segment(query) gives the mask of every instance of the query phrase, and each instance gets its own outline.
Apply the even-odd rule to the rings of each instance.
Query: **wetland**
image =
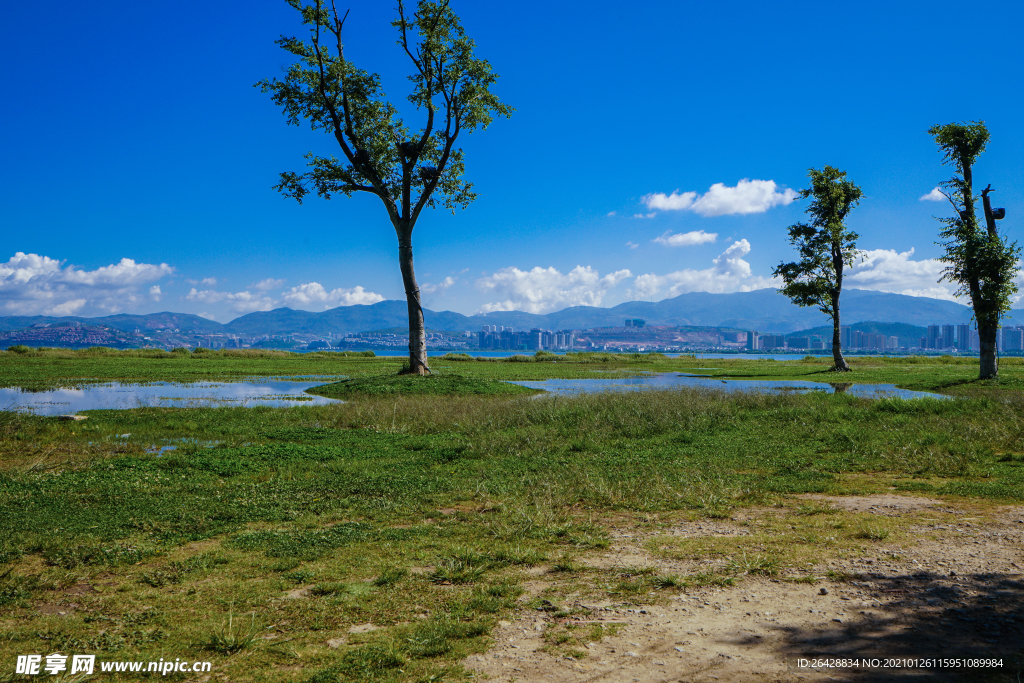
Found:
[[[972,672],[974,680],[1013,680],[1021,668],[1024,471],[1024,366],[1003,360],[1000,381],[978,382],[976,361],[943,358],[857,359],[843,380],[958,398],[866,398],[850,392],[727,392],[716,386],[683,386],[614,393],[544,395],[507,384],[699,374],[702,380],[830,384],[827,361],[718,360],[601,354],[480,360],[454,355],[431,359],[435,378],[395,380],[402,360],[322,354],[41,350],[22,354],[0,352],[0,384],[34,390],[144,383],[226,383],[301,376],[344,402],[290,401],[290,407],[191,404],[82,410],[82,422],[11,410],[0,411],[0,655],[5,667],[20,653],[95,653],[98,660],[208,659],[226,680],[311,681],[539,680],[748,680],[752,670],[777,679],[910,680],[922,672],[889,672],[875,679],[861,672],[794,670],[801,653],[922,654],[956,646],[958,652],[1004,660],[1003,668]]]

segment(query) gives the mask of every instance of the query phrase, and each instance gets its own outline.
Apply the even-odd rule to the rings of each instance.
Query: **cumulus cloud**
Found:
[[[502,269],[492,275],[478,279],[476,283],[477,287],[487,293],[496,295],[503,300],[486,304],[480,309],[480,313],[508,310],[519,310],[534,313],[541,313],[556,309],[579,305],[598,306],[607,292],[632,274],[626,268],[601,277],[598,271],[590,267],[578,266],[565,275],[553,267],[543,268],[538,266],[527,272],[514,267]]]
[[[193,287],[185,297],[186,300],[212,304],[227,302],[233,310],[245,313],[257,311],[267,311],[274,308],[273,301],[270,297],[253,293],[249,291],[243,291],[234,293],[211,290],[198,291]]]
[[[945,201],[946,197],[937,186],[933,190],[919,198],[919,201],[929,201],[938,202]]]
[[[167,264],[158,265],[139,263],[125,257],[118,263],[91,270],[84,270],[47,256],[18,252],[6,263],[0,263],[0,311],[9,315],[66,315],[92,313],[108,314],[133,309],[136,305],[145,301],[144,286],[172,274],[175,270]]]
[[[648,209],[661,210],[689,210],[706,217],[725,215],[760,213],[779,205],[788,205],[800,196],[798,192],[788,188],[780,190],[773,180],[758,180],[742,179],[733,187],[726,186],[722,183],[713,184],[705,194],[699,195],[695,192],[680,192],[676,189],[672,194],[654,193],[646,195],[641,199]]]
[[[683,233],[672,234],[667,230],[663,235],[653,240],[653,242],[672,247],[693,246],[716,241],[717,237],[717,233],[708,233],[702,230]]]
[[[268,291],[272,289],[277,289],[283,286],[286,280],[282,279],[278,279],[268,278],[250,285],[250,288],[260,291]]]
[[[453,285],[454,285],[458,278],[449,276],[441,282],[437,284],[432,284],[426,283],[420,287],[422,291],[427,294],[432,294],[441,293]]]
[[[657,213],[656,212],[652,212],[647,214],[634,214],[633,218],[646,219],[650,219],[656,217]]]
[[[340,306],[377,303],[385,298],[380,295],[366,290],[361,286],[350,288],[337,288],[329,291],[318,282],[304,283],[281,292],[280,297],[273,297],[265,291],[280,285],[284,280],[267,279],[252,285],[249,289],[238,292],[228,292],[212,290],[198,290],[193,287],[185,297],[186,300],[210,304],[225,303],[234,311],[241,312],[266,311],[281,307],[321,311]]]
[[[162,293],[161,289],[159,285],[152,285],[149,290],[149,295],[152,300],[156,302],[160,301],[162,297]]]
[[[340,306],[373,304],[384,300],[384,296],[365,290],[361,285],[353,288],[337,288],[329,291],[318,282],[310,282],[293,287],[283,293],[279,303],[289,307],[308,308],[312,307],[324,310]]]
[[[862,252],[864,259],[854,265],[844,278],[844,285],[848,287],[957,301],[953,294],[957,288],[955,284],[947,282],[938,283],[945,265],[937,259],[913,260],[914,248],[908,251],[899,253],[894,250],[879,249]]]
[[[735,242],[716,258],[712,260],[712,267],[705,269],[686,269],[663,275],[652,273],[637,276],[633,283],[632,294],[639,299],[667,298],[694,291],[718,293],[728,292],[749,291],[778,285],[777,280],[754,275],[749,264],[744,258],[752,249],[746,238]]]

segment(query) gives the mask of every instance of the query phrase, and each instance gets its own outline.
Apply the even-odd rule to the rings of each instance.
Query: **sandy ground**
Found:
[[[934,509],[953,523],[911,525],[911,541],[876,544],[874,556],[827,561],[826,568],[857,576],[844,582],[824,580],[812,584],[749,576],[730,587],[707,587],[667,593],[664,599],[649,605],[611,601],[578,593],[568,595],[559,607],[579,610],[582,630],[592,623],[615,625],[617,632],[585,646],[585,657],[572,657],[545,645],[544,633],[557,619],[548,613],[524,606],[512,621],[501,622],[491,651],[467,658],[463,664],[483,679],[503,683],[545,681],[561,683],[606,682],[660,683],[702,681],[1019,681],[1009,658],[1024,651],[1024,507],[1003,508],[987,515],[983,524],[965,514],[949,517],[956,507],[940,501],[896,495],[853,498],[818,498],[851,511],[887,516],[920,515]],[[694,567],[650,556],[643,548],[644,534],[623,527],[615,530],[609,550],[582,558],[585,564],[597,567],[653,566],[663,573],[691,573]],[[705,520],[678,525],[667,533],[681,535],[746,533],[739,520]],[[941,668],[937,659],[953,660],[1002,659],[1003,668]],[[560,581],[542,567],[528,584],[530,599]],[[835,667],[835,659],[857,660],[857,667]]]

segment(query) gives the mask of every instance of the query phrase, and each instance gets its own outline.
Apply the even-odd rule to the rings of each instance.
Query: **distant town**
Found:
[[[431,350],[462,352],[480,351],[533,352],[544,350],[557,352],[584,351],[688,353],[697,352],[770,352],[774,353],[827,352],[832,348],[832,329],[822,327],[789,334],[761,334],[757,331],[718,327],[649,325],[641,318],[624,319],[622,326],[555,330],[515,328],[511,326],[485,325],[478,331],[429,331],[426,343]],[[173,327],[127,331],[77,322],[36,324],[28,328],[0,333],[0,348],[18,345],[81,348],[100,346],[119,348],[186,348],[233,349],[256,348],[307,351],[371,350],[400,355],[408,346],[408,334],[400,329],[352,333],[229,334],[190,330]],[[978,351],[978,334],[971,324],[938,324],[922,327],[898,323],[859,323],[841,328],[841,344],[844,351],[868,353],[969,353]],[[1008,326],[1001,329],[998,340],[1000,352],[1024,352],[1024,326]]]

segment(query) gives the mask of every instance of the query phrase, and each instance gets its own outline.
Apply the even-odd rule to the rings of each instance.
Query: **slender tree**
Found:
[[[798,223],[788,228],[791,243],[797,248],[801,260],[780,264],[774,271],[774,275],[782,278],[785,284],[780,291],[801,306],[816,306],[833,320],[832,350],[834,361],[833,370],[847,372],[851,369],[842,354],[840,329],[840,296],[842,288],[844,267],[852,265],[860,253],[856,246],[858,235],[847,228],[844,222],[849,213],[862,197],[862,190],[846,177],[846,173],[830,166],[826,166],[820,171],[809,168],[811,187],[800,192],[803,198],[814,197],[806,212],[811,216],[811,223]]]
[[[940,278],[958,284],[957,296],[970,296],[980,343],[979,379],[997,378],[998,374],[997,334],[1001,315],[1010,309],[1010,298],[1017,290],[1014,279],[1018,271],[1017,263],[1021,253],[1015,242],[1007,243],[998,235],[995,221],[1006,213],[1002,209],[993,210],[989,194],[993,191],[990,184],[981,193],[986,224],[984,229],[979,225],[975,210],[977,196],[973,194],[973,165],[989,141],[989,133],[983,121],[931,126],[929,130],[943,154],[943,163],[954,167],[958,175],[942,183],[943,193],[955,210],[954,217],[937,219],[945,226],[939,235],[947,241],[939,243],[947,249],[941,260],[948,264]]]
[[[445,1],[418,0],[416,11],[409,17],[403,0],[398,0],[398,18],[391,23],[398,31],[398,44],[412,62],[410,103],[425,114],[425,126],[412,134],[394,105],[385,99],[378,75],[358,68],[344,55],[342,33],[348,12],[340,16],[332,0],[317,0],[307,5],[301,0],[287,0],[310,28],[310,41],[282,36],[276,43],[297,58],[282,80],[265,79],[256,84],[284,109],[289,124],[296,125],[304,118],[313,129],[330,133],[342,151],[342,159],[306,153],[307,169],[304,173],[283,172],[276,190],[300,202],[311,190],[327,200],[337,193],[367,192],[379,197],[398,236],[399,260],[407,301],[409,324],[409,373],[428,374],[424,318],[413,263],[412,232],[423,208],[441,204],[445,209],[465,208],[476,196],[464,178],[463,151],[455,145],[460,134],[486,128],[496,115],[508,117],[513,110],[488,90],[497,78],[487,61],[474,57],[474,42],[465,35],[461,22]]]

